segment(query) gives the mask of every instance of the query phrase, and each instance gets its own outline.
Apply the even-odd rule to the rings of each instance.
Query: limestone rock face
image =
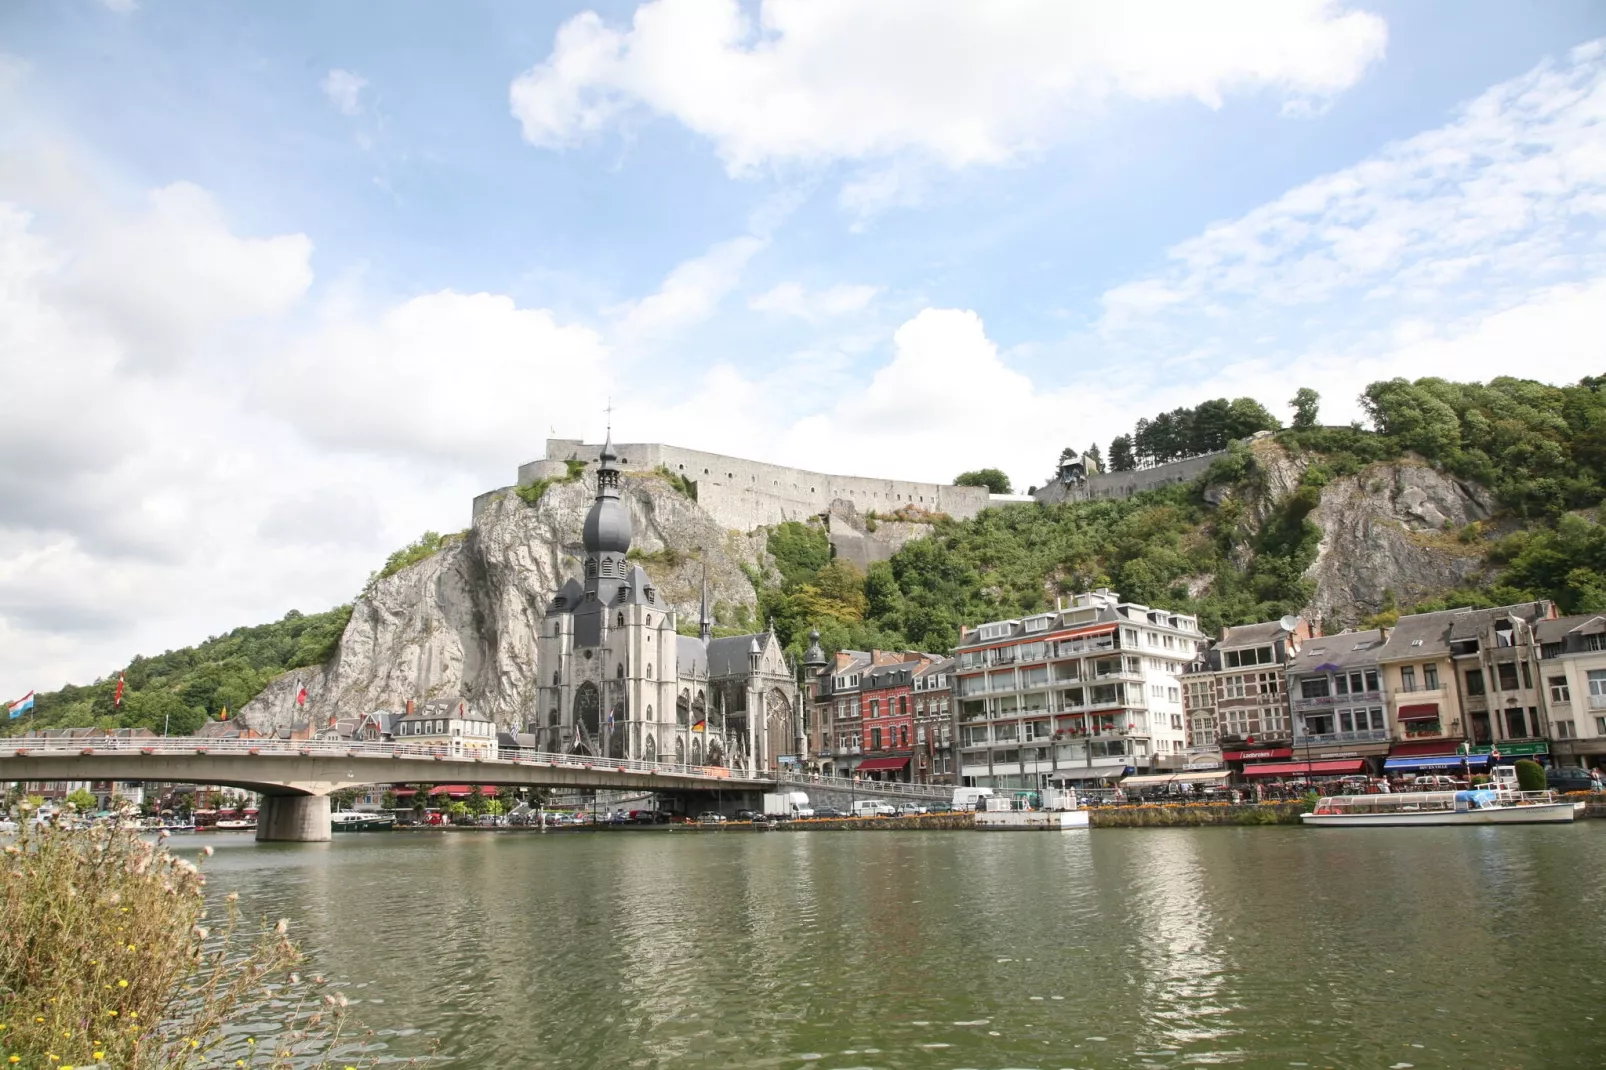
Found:
[[[826,516],[827,532],[835,557],[852,563],[863,573],[871,564],[888,560],[909,541],[929,536],[933,528],[929,520],[876,518],[873,524],[868,516],[859,512],[851,501],[839,499],[833,502]],[[920,515],[906,508],[901,515],[905,516]]]
[[[378,582],[357,603],[334,656],[323,666],[293,671],[277,679],[241,711],[241,720],[259,731],[309,721],[317,728],[333,715],[354,715],[380,709],[401,710],[407,701],[460,695],[506,727],[522,727],[535,699],[535,640],[548,600],[569,577],[580,577],[584,552],[580,531],[596,490],[592,479],[550,486],[535,506],[527,505],[511,488],[482,500],[471,529],[434,555]],[[705,564],[712,599],[728,617],[752,616],[757,596],[744,568],[762,573],[769,567],[762,533],[747,535],[725,531],[695,503],[652,475],[625,475],[620,496],[630,510],[634,530],[631,557],[646,570],[682,622],[697,620]],[[310,700],[303,709],[294,699],[303,684]]]
[[[1316,594],[1308,611],[1328,631],[1355,624],[1384,608],[1390,597],[1403,607],[1444,590],[1476,583],[1485,567],[1481,545],[1462,543],[1454,534],[1468,523],[1490,517],[1491,500],[1483,488],[1461,482],[1416,459],[1371,465],[1356,475],[1336,479],[1323,488],[1321,502],[1309,517],[1324,530],[1316,560],[1306,574],[1316,580]]]

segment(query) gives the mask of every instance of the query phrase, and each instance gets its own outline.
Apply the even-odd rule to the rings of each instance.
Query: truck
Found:
[[[852,817],[893,817],[897,815],[896,809],[884,800],[874,799],[855,800],[852,805]]]
[[[994,789],[987,787],[955,787],[953,795],[953,806],[956,811],[971,811],[985,809],[984,800],[994,794]]]
[[[782,818],[803,818],[815,816],[806,793],[801,791],[787,791],[783,792],[766,793],[763,797],[763,813],[767,816]]]

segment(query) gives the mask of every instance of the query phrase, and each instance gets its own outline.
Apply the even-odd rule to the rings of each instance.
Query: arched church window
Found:
[[[616,626],[622,629],[625,625],[625,615],[621,612],[617,614],[617,621]]]
[[[622,680],[625,676],[625,667],[621,661],[617,666],[616,676]]]
[[[686,764],[686,747],[684,739],[677,738],[675,742],[674,760],[676,765],[682,765]]]
[[[653,735],[649,733],[644,738],[641,750],[641,757],[643,761],[650,762],[655,762],[657,759],[656,744]]]
[[[559,686],[561,682],[559,670],[554,670],[553,674],[552,683],[553,686]]]
[[[650,627],[652,623],[652,619],[650,614],[645,616],[645,624]],[[647,641],[651,641],[651,637],[649,636]]]
[[[559,725],[560,715],[558,709],[554,708],[550,710],[548,723],[550,728]]]
[[[649,662],[646,666],[646,676],[649,680],[653,678],[653,667]]]

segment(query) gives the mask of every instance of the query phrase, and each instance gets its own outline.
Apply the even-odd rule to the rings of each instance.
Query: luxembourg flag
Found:
[[[31,691],[20,699],[8,705],[7,709],[9,719],[15,719],[20,717],[26,712],[34,708],[35,691]]]

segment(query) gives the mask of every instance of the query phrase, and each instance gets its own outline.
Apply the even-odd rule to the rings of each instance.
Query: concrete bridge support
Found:
[[[258,815],[256,837],[258,841],[323,842],[331,840],[330,800],[327,796],[309,795],[305,796],[263,796]]]

